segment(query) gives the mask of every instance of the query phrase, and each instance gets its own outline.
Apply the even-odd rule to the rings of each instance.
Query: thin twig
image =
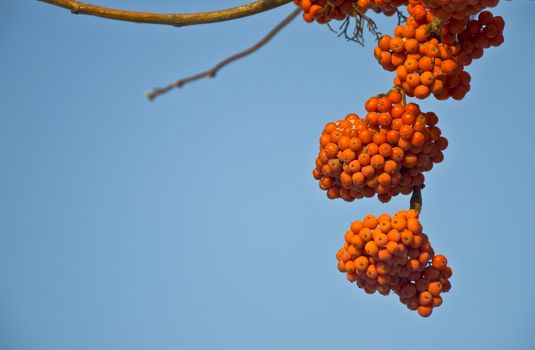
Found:
[[[362,46],[364,46],[364,32],[366,28],[378,41],[381,35],[382,34],[378,31],[378,27],[373,19],[368,16],[363,12],[362,12],[358,6],[354,5],[353,8],[353,16],[349,16],[345,18],[337,31],[333,30],[331,26],[329,26],[329,29],[337,34],[338,37],[344,36],[347,41],[352,41],[357,43]],[[355,19],[355,24],[350,35],[349,32],[351,29],[351,18]]]
[[[233,55],[223,60],[212,68],[208,70],[180,80],[161,88],[156,88],[146,94],[146,97],[150,100],[152,100],[158,96],[165,93],[174,88],[179,88],[191,82],[204,78],[212,78],[224,67],[229,64],[254,52],[266,44],[281,30],[300,14],[302,8],[298,8],[294,10],[265,36],[261,40],[251,47],[243,51]]]
[[[396,7],[396,12],[398,21],[398,25],[400,25],[404,23],[406,23],[407,17],[402,11],[397,8]]]
[[[361,15],[364,19],[366,23],[368,31],[373,35],[374,35],[377,41],[379,40],[382,34],[378,31],[378,27],[376,23],[368,16],[364,14],[361,14]]]
[[[153,13],[121,10],[103,7],[72,0],[39,0],[39,1],[70,10],[74,14],[82,14],[96,16],[114,20],[127,21],[141,23],[161,24],[165,25],[182,26],[220,22],[244,17],[264,12],[291,2],[293,0],[260,0],[236,7],[214,11],[197,13],[177,14]]]
[[[334,29],[332,27],[328,21],[326,24],[330,31],[336,34],[338,34],[338,32]]]

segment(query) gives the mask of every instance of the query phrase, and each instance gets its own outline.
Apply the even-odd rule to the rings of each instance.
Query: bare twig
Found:
[[[400,25],[404,23],[406,23],[407,17],[402,11],[397,8],[396,7],[396,12],[398,21],[398,25]]]
[[[146,97],[150,100],[152,100],[160,95],[165,93],[174,88],[179,88],[191,82],[204,78],[212,78],[224,67],[229,64],[254,52],[270,41],[274,36],[294,19],[298,16],[302,9],[298,8],[293,11],[275,27],[264,37],[261,40],[251,47],[243,51],[233,55],[223,60],[212,68],[208,70],[180,80],[161,88],[156,88],[146,94]]]
[[[239,18],[267,11],[290,2],[293,0],[260,0],[252,2],[248,4],[222,10],[198,13],[178,14],[150,13],[144,12],[128,11],[103,7],[72,0],[39,0],[39,1],[68,9],[74,14],[83,14],[101,17],[114,20],[127,21],[140,23],[163,24],[165,25],[182,26],[220,22]]]
[[[354,5],[353,8],[353,15],[346,17],[342,23],[337,31],[333,30],[329,25],[329,29],[334,32],[338,35],[338,37],[344,36],[346,40],[355,42],[364,47],[364,32],[366,28],[378,41],[381,35],[377,26],[373,19],[368,16],[363,12],[362,12],[358,6]],[[351,21],[352,17],[355,21],[354,28],[351,24]]]

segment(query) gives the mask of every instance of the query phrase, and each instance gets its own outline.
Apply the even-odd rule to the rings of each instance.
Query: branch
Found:
[[[251,47],[243,51],[233,55],[223,60],[212,68],[208,70],[180,80],[161,88],[156,88],[146,94],[146,96],[149,100],[153,100],[160,95],[165,93],[174,88],[179,88],[191,82],[204,78],[212,78],[224,67],[229,64],[254,52],[266,44],[281,30],[300,14],[302,8],[296,8],[264,37],[261,40]]]
[[[127,21],[141,23],[146,23],[172,25],[177,27],[191,25],[219,22],[236,19],[264,12],[288,3],[293,0],[260,0],[243,5],[231,8],[216,11],[184,14],[173,14],[153,13],[129,11],[108,8],[72,0],[37,0],[49,4],[68,9],[74,14],[83,14],[101,17],[114,20]]]

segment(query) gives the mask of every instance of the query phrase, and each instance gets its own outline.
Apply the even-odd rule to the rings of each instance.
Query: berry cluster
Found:
[[[346,277],[350,282],[354,282],[368,294],[378,292],[383,295],[387,295],[392,291],[398,295],[401,302],[412,310],[417,310],[420,316],[427,317],[431,315],[433,308],[442,305],[441,293],[449,291],[451,287],[449,279],[452,275],[452,271],[443,255],[436,255],[430,243],[427,235],[422,232],[422,226],[418,219],[418,212],[412,209],[407,211],[400,211],[391,216],[387,214],[382,214],[377,218],[372,215],[368,215],[361,221],[354,221],[345,235],[345,241],[343,247],[336,254],[339,271],[346,273]]]
[[[423,4],[428,8],[429,8],[434,15],[441,19],[447,19],[451,18],[462,19],[467,18],[478,13],[486,8],[495,7],[499,2],[499,0],[470,0],[466,1],[460,0],[422,0]]]
[[[474,60],[482,57],[484,49],[503,44],[504,18],[494,16],[488,11],[481,12],[477,20],[468,18],[460,19],[452,18],[445,22],[439,20],[417,0],[411,0],[408,6],[409,16],[405,25],[400,25],[395,28],[394,37],[387,35],[381,37],[373,53],[385,70],[397,72],[393,84],[405,90],[408,96],[424,99],[432,94],[440,101],[451,97],[458,100],[462,99],[470,89],[470,75],[463,69]]]
[[[306,22],[311,22],[315,21],[322,24],[327,23],[332,20],[343,20],[349,17],[353,17],[360,14],[363,14],[370,9],[378,13],[380,12],[388,16],[393,15],[398,7],[408,2],[405,0],[294,0],[294,3],[304,10],[303,17]]]
[[[464,71],[464,67],[457,62],[456,57],[461,51],[461,46],[457,44],[448,44],[440,41],[433,33],[439,30],[433,16],[421,5],[409,6],[411,16],[408,17],[406,24],[397,26],[394,32],[394,38],[387,35],[381,37],[374,51],[375,56],[386,71],[396,71],[397,76],[394,80],[395,85],[404,89],[408,96],[424,99],[432,93],[439,99],[446,99],[450,97],[461,100],[469,90],[470,75]]]
[[[361,118],[355,114],[350,114],[344,119],[326,125],[320,138],[320,149],[313,174],[319,182],[320,188],[327,191],[327,195],[330,199],[341,198],[347,201],[378,195],[379,200],[386,202],[400,193],[409,195],[415,186],[421,186],[424,182],[423,172],[431,170],[434,163],[440,163],[444,158],[442,151],[448,147],[448,140],[441,135],[441,130],[437,127],[438,117],[432,112],[422,113],[416,103],[403,104],[401,94],[397,89],[393,89],[386,95],[369,98],[365,105],[367,112],[366,118]]]

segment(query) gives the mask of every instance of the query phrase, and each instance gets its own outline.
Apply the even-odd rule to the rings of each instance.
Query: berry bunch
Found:
[[[315,21],[322,24],[327,23],[332,20],[343,20],[349,17],[353,17],[360,14],[363,14],[370,9],[376,12],[380,12],[388,16],[393,15],[398,7],[407,3],[406,0],[294,0],[295,4],[303,9],[303,17],[306,22],[311,22]]]
[[[488,10],[480,13],[477,20],[468,17],[461,19],[451,18],[444,22],[437,18],[417,0],[411,0],[408,6],[409,16],[405,25],[400,25],[395,28],[394,37],[387,35],[381,37],[373,53],[385,70],[397,72],[393,83],[406,91],[407,95],[421,99],[426,99],[431,93],[440,101],[451,97],[458,100],[462,99],[470,89],[471,76],[464,69],[475,59],[482,57],[484,50],[492,46],[500,46],[504,40],[503,36],[504,22],[502,17],[494,17]]]
[[[400,211],[391,216],[387,214],[382,214],[377,218],[372,215],[368,215],[361,221],[354,221],[345,235],[345,241],[343,247],[336,254],[339,271],[346,273],[346,277],[350,282],[354,282],[368,294],[378,292],[383,295],[387,295],[392,291],[398,295],[402,303],[412,310],[417,310],[420,316],[427,317],[431,315],[433,308],[442,305],[441,293],[449,291],[451,287],[449,279],[452,275],[452,271],[443,255],[436,255],[418,219],[419,213],[413,209],[406,211]]]
[[[409,6],[409,16],[405,25],[396,26],[393,38],[388,35],[381,37],[374,51],[375,56],[384,69],[391,71],[396,71],[397,75],[394,80],[395,85],[404,89],[409,96],[421,99],[427,98],[432,92],[437,99],[446,99],[450,97],[461,100],[470,89],[470,75],[464,70],[464,66],[458,63],[456,57],[461,51],[461,47],[458,43],[448,44],[440,41],[438,33],[440,29],[434,17],[421,5]]]
[[[367,111],[366,119],[351,113],[344,119],[326,125],[320,138],[320,149],[313,174],[319,182],[320,188],[327,191],[327,195],[330,199],[341,198],[347,201],[378,195],[379,200],[386,202],[398,194],[410,194],[415,186],[420,186],[425,182],[423,172],[431,170],[434,163],[440,163],[444,158],[442,151],[448,147],[448,140],[441,135],[441,130],[437,127],[438,117],[432,112],[422,113],[416,103],[403,104],[401,94],[397,89],[393,89],[387,95],[372,97],[364,104]]]
[[[462,19],[467,18],[478,13],[486,8],[495,7],[499,2],[499,0],[426,0],[422,0],[423,4],[428,8],[429,8],[434,15],[441,19],[447,19],[451,18]]]

